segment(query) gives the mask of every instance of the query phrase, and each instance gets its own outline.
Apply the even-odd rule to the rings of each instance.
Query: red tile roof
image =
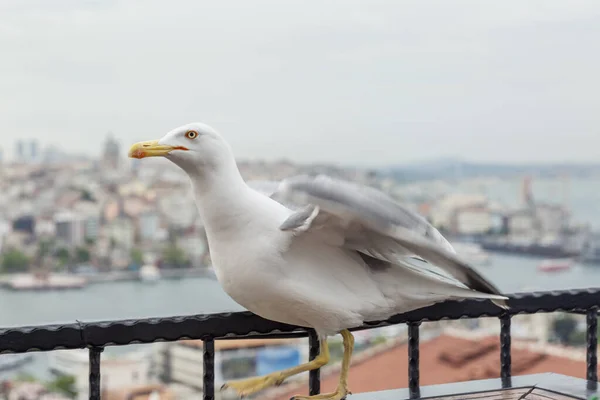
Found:
[[[467,339],[444,335],[421,343],[420,350],[420,385],[432,385],[481,379],[498,378],[500,374],[500,353],[499,338],[495,336],[477,340]],[[406,388],[408,383],[407,345],[404,343],[365,359],[353,363],[349,375],[349,388],[354,393]],[[534,352],[513,347],[512,352],[512,375],[522,375],[549,372],[557,373],[585,379],[586,364],[584,360],[580,361],[552,355]],[[337,386],[339,370],[322,376],[321,388],[322,392],[333,391]],[[303,383],[300,390],[290,385],[289,391],[284,389],[285,393],[279,392],[268,399],[279,400],[287,400],[295,394],[307,394],[307,384]]]

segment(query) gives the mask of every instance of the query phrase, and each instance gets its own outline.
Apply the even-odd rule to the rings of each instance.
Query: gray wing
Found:
[[[334,227],[338,232],[342,231],[344,246],[379,260],[410,268],[418,268],[420,272],[430,276],[443,277],[446,273],[469,288],[484,293],[499,295],[499,290],[476,271],[458,257],[451,245],[440,232],[423,218],[376,189],[320,175],[315,177],[299,176],[283,180],[276,191],[269,196],[281,202],[295,205],[297,210],[280,228],[288,231],[298,229],[299,234],[311,229],[318,230]],[[417,267],[406,265],[401,259],[415,255],[428,262]]]

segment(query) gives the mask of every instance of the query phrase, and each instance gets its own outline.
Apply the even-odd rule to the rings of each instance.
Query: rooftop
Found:
[[[421,375],[421,385],[436,385],[449,383],[500,378],[500,342],[497,336],[489,336],[482,340],[466,339],[444,334],[420,343],[420,370],[425,371]],[[374,392],[408,387],[408,364],[402,361],[408,359],[408,343],[399,343],[390,348],[382,346],[378,352],[361,359],[356,357],[349,374],[349,388],[354,393]],[[518,348],[514,346],[512,350],[512,371],[514,376],[544,373],[556,373],[583,379],[586,375],[586,362]],[[337,387],[339,368],[322,371],[321,392],[329,392]],[[297,394],[299,388],[306,387],[306,382],[283,386],[268,400],[288,400],[292,395]]]

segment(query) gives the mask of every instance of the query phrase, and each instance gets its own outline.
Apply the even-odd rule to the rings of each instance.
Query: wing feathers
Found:
[[[440,273],[428,266],[411,266],[406,262],[408,257],[420,258],[448,273],[448,278],[456,280],[457,287],[461,287],[490,295],[482,297],[492,298],[499,306],[506,307],[502,300],[506,299],[494,285],[458,257],[451,245],[441,233],[419,215],[404,207],[382,192],[372,188],[338,180],[323,175],[315,177],[299,176],[283,180],[276,191],[269,186],[270,197],[285,204],[297,205],[296,211],[280,227],[284,230],[294,230],[298,234],[326,226],[343,233],[343,246],[361,253],[364,261],[378,270],[385,269],[385,264],[372,260],[378,260],[406,268],[411,268],[433,279],[440,279]]]

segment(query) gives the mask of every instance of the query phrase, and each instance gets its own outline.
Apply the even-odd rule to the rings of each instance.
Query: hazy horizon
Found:
[[[600,3],[592,0],[507,2],[453,1],[327,1],[313,2],[261,0],[249,3],[238,0],[215,2],[184,0],[170,3],[157,1],[6,0],[0,4],[0,46],[3,56],[0,78],[0,145],[8,156],[12,155],[17,137],[38,139],[41,147],[52,143],[71,152],[99,155],[108,130],[115,134],[124,153],[133,141],[157,138],[173,128],[192,121],[204,121],[224,134],[239,160],[256,159],[376,166],[452,158],[473,162],[529,163],[554,162],[594,163],[600,159],[600,74],[600,53],[594,51],[600,41]]]

